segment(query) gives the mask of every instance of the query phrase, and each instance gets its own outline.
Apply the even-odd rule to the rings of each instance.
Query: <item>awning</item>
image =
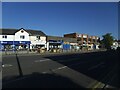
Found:
[[[13,44],[13,41],[1,41],[0,44],[5,45]]]
[[[0,44],[5,45],[13,45],[26,44],[30,44],[32,42],[28,41],[0,41]]]
[[[19,41],[19,44],[31,44],[31,42],[29,41]]]

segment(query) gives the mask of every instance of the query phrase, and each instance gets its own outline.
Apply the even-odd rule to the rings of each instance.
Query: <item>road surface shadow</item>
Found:
[[[53,74],[43,74],[35,72],[29,75],[25,75],[21,77],[16,77],[15,75],[15,78],[13,77],[11,77],[15,79],[12,79],[11,81],[7,82],[3,82],[2,85],[3,90],[7,88],[82,88],[82,87],[73,82],[68,78],[55,74],[51,73]]]
[[[119,84],[119,71],[120,73],[119,66],[120,64],[118,59],[119,53],[117,52],[120,52],[120,51],[117,51],[112,50],[108,51],[100,52],[84,53],[76,54],[65,55],[49,56],[45,57],[62,64],[72,69],[88,76],[89,77],[90,77],[103,83],[106,85],[110,85],[114,87],[118,87],[118,88],[120,87]],[[78,65],[70,65],[72,64],[76,64],[80,62],[85,62],[83,61],[87,61],[90,63],[86,63]],[[112,73],[116,73],[115,77],[116,77],[111,83],[110,80],[114,74]],[[77,57],[78,58],[80,59],[66,62],[71,58],[73,59]],[[114,69],[116,70],[114,72],[113,67],[114,67],[116,66],[118,70]],[[65,60],[65,62],[63,61],[60,60]],[[96,66],[97,64],[98,66],[98,67]],[[104,65],[99,65],[102,64]],[[109,75],[107,74],[110,73]]]

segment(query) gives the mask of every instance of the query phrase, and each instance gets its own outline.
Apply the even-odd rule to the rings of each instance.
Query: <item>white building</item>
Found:
[[[0,29],[2,32],[0,35],[0,50],[3,49],[10,49],[8,50],[12,49],[12,50],[16,48],[17,49],[26,49],[30,48],[30,49],[34,48],[33,45],[35,46],[39,45],[37,46],[41,46],[41,44],[44,48],[46,45],[46,36],[42,31],[36,30],[26,30],[22,28],[18,30],[16,29]]]
[[[118,42],[117,41],[113,42],[113,45],[111,46],[111,50],[112,49],[116,50],[119,46]]]
[[[32,30],[28,30],[29,36],[30,34],[30,38],[31,44],[30,45],[30,49],[38,48],[45,49],[46,47],[46,35],[41,31]]]

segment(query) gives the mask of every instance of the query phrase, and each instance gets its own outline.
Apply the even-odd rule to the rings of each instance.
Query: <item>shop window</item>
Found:
[[[25,37],[26,36],[22,35],[21,34],[20,39],[25,39]]]
[[[77,40],[80,41],[83,39],[79,37],[78,36]]]
[[[7,38],[6,34],[5,36],[2,36],[2,38]]]

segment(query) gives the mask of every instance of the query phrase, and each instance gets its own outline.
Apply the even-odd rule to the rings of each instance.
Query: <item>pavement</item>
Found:
[[[25,55],[5,55],[2,57],[4,66],[2,69],[3,90],[5,88],[119,88],[118,71],[119,63],[117,58],[116,58],[118,55],[116,51],[109,52],[107,51],[102,51],[100,52],[95,52],[79,53],[81,52],[73,53],[54,54],[42,55],[39,54],[35,55]],[[20,67],[19,69],[17,60],[19,61]],[[21,67],[21,71],[20,69]]]
[[[102,50],[91,50],[87,51],[81,50],[73,51],[69,50],[65,50],[62,52],[51,52],[47,51],[42,53],[39,53],[35,51],[36,52],[30,51],[32,52],[28,51],[16,51],[18,52],[12,51],[5,51],[7,52],[3,51],[0,51],[0,55],[4,56],[8,55],[6,56],[11,55],[16,55],[14,54],[21,55],[29,55],[27,54],[31,55],[35,54],[33,55],[43,55],[56,54],[64,54],[68,53],[66,54],[75,53],[82,53],[86,52],[84,53],[90,52],[94,52],[103,51],[107,51],[104,49]]]

